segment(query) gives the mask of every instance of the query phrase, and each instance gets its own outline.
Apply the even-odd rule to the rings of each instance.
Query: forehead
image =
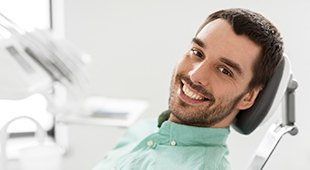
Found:
[[[232,27],[226,20],[222,19],[217,19],[207,24],[195,37],[202,41],[205,45],[205,50],[207,55],[214,58],[224,57],[229,59],[240,65],[243,72],[252,74],[252,68],[256,60],[259,55],[261,50],[260,46],[256,44],[245,35],[238,35],[234,32]]]

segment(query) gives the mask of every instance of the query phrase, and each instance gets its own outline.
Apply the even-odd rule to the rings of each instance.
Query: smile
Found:
[[[183,102],[194,105],[195,104],[199,104],[203,102],[209,101],[210,100],[203,95],[199,93],[195,90],[190,87],[185,81],[181,80],[181,84],[179,89],[178,92],[179,97]]]
[[[192,99],[199,100],[203,100],[204,98],[204,97],[197,93],[195,93],[195,92],[190,90],[187,86],[183,84],[183,88],[182,89],[185,95],[191,98]]]

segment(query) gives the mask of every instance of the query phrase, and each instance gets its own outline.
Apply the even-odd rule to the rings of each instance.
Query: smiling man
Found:
[[[164,169],[197,169],[220,170],[231,169],[227,159],[228,151],[226,144],[226,140],[229,134],[229,127],[240,110],[244,110],[250,108],[272,74],[283,55],[283,42],[276,28],[266,19],[261,15],[245,9],[228,9],[218,11],[210,15],[198,30],[191,42],[190,48],[186,52],[178,64],[172,77],[169,104],[169,110],[161,114],[158,125],[159,129],[148,130],[152,123],[148,122],[140,124],[130,129],[113,151],[109,153],[96,169],[149,169],[153,170]]]
[[[193,39],[190,49],[185,55],[179,64],[174,75],[171,89],[170,102],[171,117],[168,119],[173,122],[195,126],[218,127],[228,127],[240,109],[241,110],[249,108],[254,102],[262,86],[258,86],[249,90],[248,86],[253,76],[252,69],[260,54],[261,47],[248,38],[246,35],[237,35],[228,21],[221,19],[216,19],[205,26]]]

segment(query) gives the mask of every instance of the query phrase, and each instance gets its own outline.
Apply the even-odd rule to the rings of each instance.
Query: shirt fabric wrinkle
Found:
[[[135,137],[136,139],[140,138],[140,140],[134,144],[128,144],[126,149],[126,144],[122,143],[120,148],[117,147],[107,155],[111,155],[96,166],[95,170],[104,170],[113,168],[125,170],[128,169],[148,169],[152,170],[163,169],[161,170],[170,169],[175,169],[182,170],[193,169],[214,170],[221,166],[221,170],[227,170],[231,168],[227,160],[228,150],[226,144],[227,138],[230,132],[229,128],[211,128],[190,126],[174,123],[166,120],[158,130],[152,130],[154,133],[142,137]],[[140,124],[141,128],[137,128],[134,130],[144,130],[153,125],[149,123],[144,124]],[[128,133],[124,138],[129,137],[135,133]],[[156,128],[156,121],[153,121],[153,124]],[[125,139],[124,141],[130,141]]]

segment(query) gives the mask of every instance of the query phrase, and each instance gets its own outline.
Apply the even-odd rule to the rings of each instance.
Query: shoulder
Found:
[[[133,143],[137,144],[139,142],[147,136],[157,131],[158,130],[157,125],[156,119],[151,119],[144,119],[136,122],[136,123],[129,127],[125,133],[120,139],[117,143],[116,147],[114,148],[120,148],[128,144],[133,144]]]
[[[173,147],[174,149],[170,148],[166,148],[160,151],[156,169],[171,169],[186,170],[190,169],[197,170],[230,170],[230,164],[227,158],[228,154],[227,148],[225,148],[214,146],[207,146],[202,147],[198,146],[190,146],[182,147]]]
[[[225,146],[220,146],[216,147],[212,147],[208,149],[205,157],[204,164],[202,169],[207,170],[230,170],[230,163],[228,159],[228,156],[229,152],[227,147]]]
[[[217,170],[231,170],[231,166],[229,160],[228,161],[227,156],[226,156],[222,157],[223,158],[219,161],[218,165]]]

